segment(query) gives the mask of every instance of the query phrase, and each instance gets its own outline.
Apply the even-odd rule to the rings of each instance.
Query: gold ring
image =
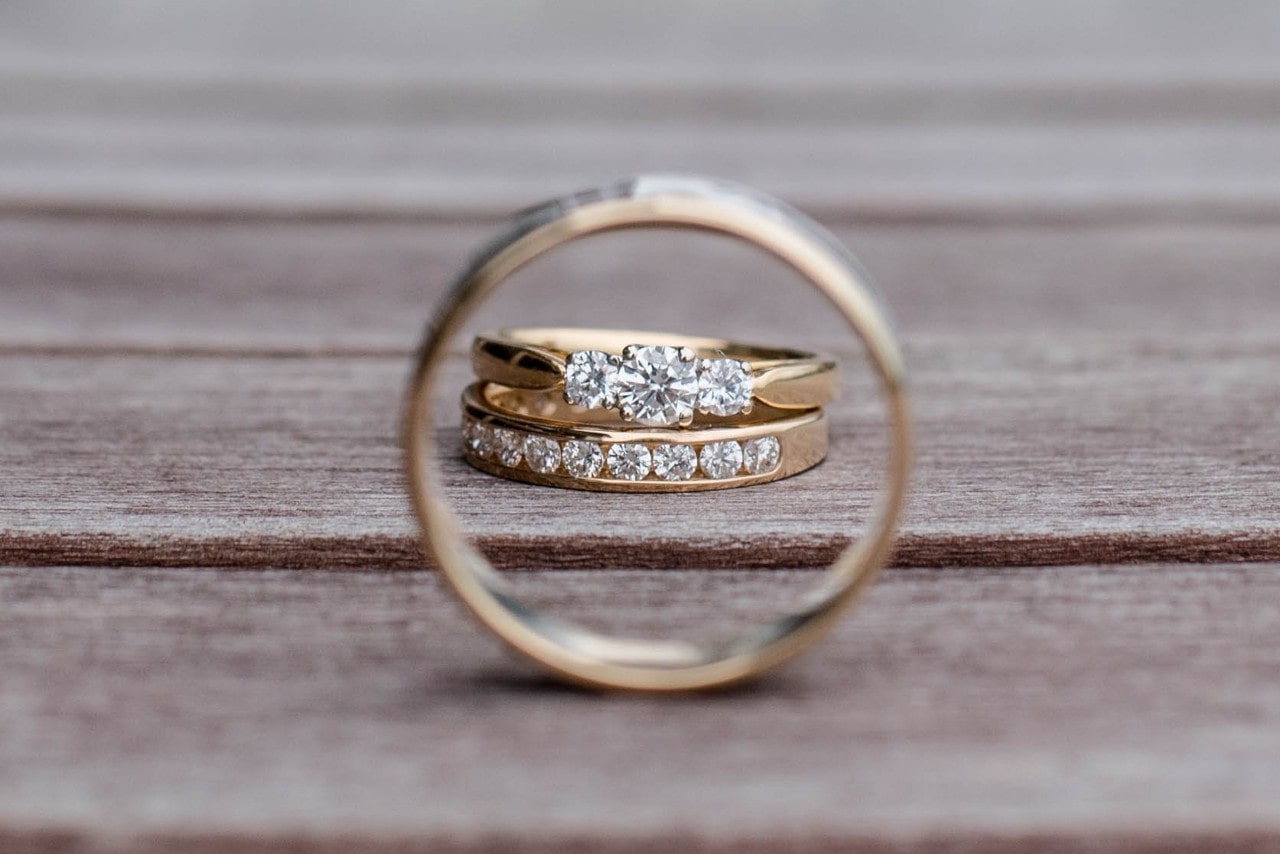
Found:
[[[582,420],[561,400],[545,393],[511,389],[491,383],[477,382],[468,387],[462,396],[464,457],[473,467],[492,475],[534,484],[593,491],[634,492],[687,492],[723,489],[771,482],[798,474],[818,464],[827,453],[827,418],[821,409],[765,415],[757,408],[756,417],[744,416],[731,425],[690,430],[622,429]]]
[[[819,638],[888,560],[905,495],[911,458],[911,435],[903,359],[889,321],[861,267],[831,235],[802,214],[766,196],[732,185],[691,177],[645,176],[555,200],[517,215],[495,238],[485,244],[462,270],[436,312],[418,354],[404,416],[407,476],[427,551],[463,602],[501,639],[539,665],[569,681],[592,687],[666,692],[722,686],[750,679],[798,654]],[[444,500],[442,477],[431,457],[434,444],[431,410],[448,347],[465,322],[502,281],[530,260],[569,240],[605,231],[639,227],[681,227],[726,234],[755,244],[792,266],[826,297],[864,343],[868,362],[878,378],[885,398],[890,441],[884,485],[868,530],[830,566],[823,583],[783,616],[748,629],[736,637],[708,643],[639,640],[608,636],[530,609],[460,531],[457,519]]]
[[[561,392],[568,403],[588,409],[617,409],[623,421],[650,426],[690,426],[697,414],[724,417],[749,413],[757,402],[779,409],[809,409],[827,404],[836,398],[841,385],[835,359],[795,350],[747,344],[722,339],[654,332],[552,328],[517,328],[478,335],[472,343],[472,365],[477,378],[510,387]],[[661,377],[661,392],[654,395],[655,377]]]

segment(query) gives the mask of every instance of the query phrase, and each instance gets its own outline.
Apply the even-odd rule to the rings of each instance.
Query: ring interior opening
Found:
[[[477,607],[477,601],[487,599],[492,607],[504,610],[513,622],[501,628],[481,612],[489,625],[528,653],[530,643],[551,658],[557,658],[559,668],[577,657],[587,668],[592,661],[635,670],[663,670],[707,667],[772,646],[810,623],[820,622],[830,614],[830,606],[842,597],[850,595],[849,575],[858,571],[856,565],[874,559],[869,544],[858,540],[860,551],[847,551],[817,585],[807,584],[807,593],[790,597],[790,610],[772,609],[775,615],[770,619],[753,618],[754,624],[745,629],[729,630],[722,620],[716,622],[716,637],[696,640],[677,640],[630,637],[625,625],[621,632],[609,633],[580,619],[567,619],[559,614],[570,598],[584,598],[573,590],[582,579],[594,579],[585,597],[588,614],[597,605],[607,606],[611,592],[603,570],[566,567],[561,563],[557,575],[570,577],[575,583],[562,585],[558,592],[550,596],[526,595],[523,582],[533,577],[545,582],[547,574],[538,572],[540,554],[548,557],[553,565],[562,555],[557,554],[553,524],[548,526],[545,519],[523,517],[535,529],[530,536],[518,537],[507,547],[501,536],[480,537],[487,555],[471,544],[462,545],[461,522],[455,509],[434,498],[429,501],[428,533],[431,540],[466,553],[466,572],[449,572],[459,591],[479,612],[488,605]],[[418,455],[418,486],[437,498],[448,492],[451,484],[469,476],[472,488],[470,495],[479,505],[492,507],[513,489],[523,490],[525,499],[535,495],[552,508],[570,503],[566,492],[517,484],[458,467],[457,454],[449,446],[459,440],[456,431],[437,418],[435,427],[444,446],[438,447],[434,465],[429,452]],[[712,581],[722,581],[730,596],[753,581],[776,581],[778,576],[789,572],[801,574],[811,583],[816,572],[799,568],[802,564],[826,563],[847,541],[847,517],[834,526],[840,533],[815,546],[810,555],[788,555],[785,569],[764,570],[748,561],[745,569],[714,569],[704,573],[681,577],[702,588]],[[888,381],[865,369],[853,384],[852,399],[842,404],[852,418],[834,452],[839,453],[841,443],[847,453],[851,444],[865,445],[868,429],[868,400],[878,399],[876,386]],[[452,387],[438,406],[431,398],[435,385],[449,386],[447,372],[436,360],[423,371],[414,417],[416,426],[410,442],[423,441],[426,435],[420,428],[426,419],[450,405],[448,394],[457,393]],[[626,502],[653,507],[664,496],[628,495],[613,500],[594,510],[584,509],[596,519],[601,539],[607,539],[622,526],[615,524],[618,518],[626,518]],[[709,494],[695,499],[717,499],[728,504],[730,517],[753,507],[767,514],[771,505],[769,491],[775,484]],[[628,567],[626,559],[618,562],[620,570],[635,573],[642,582],[655,588],[676,575],[657,568],[653,553],[645,553],[636,567]],[[456,333],[474,312],[475,306],[462,303],[453,317],[437,325],[442,334]],[[658,533],[640,524],[640,539],[656,541],[649,549],[661,553],[668,545]],[[554,247],[589,234],[600,234],[605,228],[563,238],[520,261],[517,268]],[[685,506],[694,513],[702,513],[712,505],[711,500],[689,500],[696,497],[682,495],[669,498],[690,502]],[[701,234],[708,232],[746,240],[742,234],[702,224],[691,225]],[[814,495],[830,495],[830,490],[841,486],[838,470],[828,483],[821,484]],[[588,554],[599,545],[580,533],[579,542],[568,544]],[[696,569],[697,561],[685,553],[678,553],[671,563]],[[440,342],[424,351],[443,356],[448,344],[456,346],[462,342]],[[760,353],[795,353],[789,348],[761,347]],[[867,368],[868,361],[851,357],[846,345],[843,358]],[[503,574],[494,569],[491,562],[516,568],[516,572]],[[767,526],[748,525],[747,540],[752,533],[767,531]],[[904,417],[902,413],[886,413],[877,421]],[[666,228],[690,228],[690,223],[666,223]],[[766,419],[770,413],[763,409],[751,422]],[[543,341],[564,344],[564,335],[554,340],[548,335]],[[875,518],[874,506],[866,505],[866,515]],[[512,637],[527,630],[537,637]],[[775,333],[766,340],[773,345],[773,339],[787,332]],[[616,227],[634,227],[636,223],[623,223]],[[882,496],[880,507],[883,522],[883,502],[889,499]],[[442,473],[439,469],[443,465],[450,470]],[[852,371],[845,371],[846,377],[856,374]],[[751,493],[747,495],[732,495],[736,492]],[[536,570],[532,572],[518,572],[522,569]],[[469,573],[474,585],[465,578]],[[846,396],[851,392],[846,382]],[[867,466],[859,468],[865,475]],[[587,495],[598,500],[602,496]],[[533,657],[541,657],[535,649]]]

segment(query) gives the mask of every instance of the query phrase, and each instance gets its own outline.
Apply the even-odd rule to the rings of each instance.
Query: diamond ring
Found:
[[[800,351],[751,345],[720,339],[651,332],[554,328],[505,329],[477,336],[472,345],[472,364],[478,379],[516,388],[561,392],[566,403],[582,408],[615,410],[623,421],[646,426],[689,427],[698,415],[722,418],[749,414],[757,402],[780,410],[812,409],[833,401],[839,389],[838,365],[833,358]]]

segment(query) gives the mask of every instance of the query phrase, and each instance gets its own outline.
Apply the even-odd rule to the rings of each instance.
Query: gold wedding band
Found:
[[[593,491],[632,492],[686,492],[715,490],[766,483],[804,472],[823,460],[827,449],[827,419],[822,409],[764,414],[760,408],[730,425],[693,430],[622,429],[584,419],[561,400],[545,393],[511,389],[491,383],[476,382],[463,393],[464,456],[469,463],[485,473],[533,484]]]
[[[558,199],[517,215],[494,239],[486,243],[463,269],[436,312],[418,355],[404,417],[407,476],[427,551],[462,601],[499,637],[534,662],[569,681],[592,687],[666,692],[722,686],[750,679],[798,654],[820,637],[887,561],[906,491],[911,441],[903,359],[888,319],[859,265],[833,237],[802,214],[766,196],[739,187],[698,178],[647,176]],[[868,530],[835,560],[819,587],[782,616],[724,640],[704,643],[611,637],[531,609],[462,534],[456,517],[445,501],[441,475],[433,461],[433,400],[451,339],[501,282],[534,258],[572,239],[612,230],[638,227],[688,228],[724,234],[753,243],[792,266],[831,302],[865,344],[866,356],[885,396],[890,439],[885,484]],[[591,430],[588,424],[577,424],[572,430]]]

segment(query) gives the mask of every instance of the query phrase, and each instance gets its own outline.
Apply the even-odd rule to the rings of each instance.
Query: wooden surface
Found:
[[[412,567],[421,564],[402,486],[395,424],[411,350],[427,307],[482,228],[384,224],[258,226],[15,220],[0,223],[16,310],[0,320],[10,346],[0,366],[0,387],[14,404],[0,427],[12,504],[0,509],[1,556],[14,563]],[[1280,560],[1280,385],[1276,382],[1279,243],[1274,227],[1112,226],[1015,229],[854,227],[839,230],[888,283],[908,337],[920,433],[919,465],[898,559],[904,565],[1012,565],[1153,560]],[[872,388],[852,381],[833,419],[836,451],[820,469],[770,489],[770,513],[754,512],[758,490],[670,498],[558,494],[548,515],[544,490],[477,477],[451,453],[444,465],[466,522],[504,565],[815,566],[855,535],[873,493],[879,448]],[[740,275],[773,276],[745,251],[683,238],[660,266],[644,256],[658,241],[629,238],[584,245],[565,263],[534,267],[476,325],[529,321],[597,324],[615,311],[651,328],[686,328],[771,341],[808,339],[840,351],[857,381],[857,355],[822,305],[779,275],[777,294],[761,289],[746,301],[732,298]],[[665,304],[651,300],[647,280],[683,282],[685,269],[714,269],[696,292]],[[672,534],[661,549],[644,548],[652,528],[602,523],[592,509],[617,517],[641,505],[646,519]],[[604,294],[572,264],[607,272],[618,289]],[[680,522],[690,511],[712,517],[694,538]],[[108,249],[122,258],[104,274],[92,266]],[[1052,271],[1080,268],[1067,291]],[[442,405],[447,430],[454,430],[454,403]],[[461,357],[451,387],[467,382]],[[715,318],[709,330],[687,317]]]
[[[784,18],[766,4],[547,5],[315,4],[306,20],[276,4],[228,0],[214,5],[11,4],[0,11],[0,705],[0,851],[1019,851],[1280,851],[1280,416],[1280,16],[1271,4],[1104,2],[1073,4],[800,3]],[[755,688],[669,701],[584,695],[533,677],[461,614],[420,558],[399,472],[397,418],[409,355],[448,277],[505,212],[547,196],[640,170],[707,171],[776,192],[828,223],[876,275],[900,324],[914,377],[921,454],[895,565],[823,646]],[[810,474],[761,489],[667,499],[555,493],[479,477],[444,450],[450,496],[481,545],[533,600],[598,626],[634,633],[719,634],[798,595],[863,521],[875,482],[878,413],[856,350],[825,307],[775,265],[734,244],[682,235],[624,234],[575,245],[528,268],[473,324],[560,322],[662,328],[833,348],[849,370],[830,460]]]
[[[0,842],[42,850],[592,850],[848,850],[852,841],[874,851],[1270,850],[1280,787],[1280,651],[1269,638],[1280,615],[1280,566],[1148,565],[1123,568],[901,570],[890,572],[826,643],[773,679],[732,694],[679,699],[586,696],[524,674],[461,616],[431,574],[124,569],[9,569],[1,574],[0,664],[5,676]],[[791,572],[584,572],[538,573],[525,586],[574,613],[630,629],[702,631],[768,606]]]

